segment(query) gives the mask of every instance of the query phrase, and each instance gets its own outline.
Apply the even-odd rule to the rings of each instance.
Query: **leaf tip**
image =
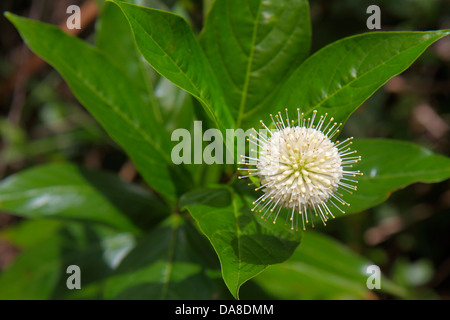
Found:
[[[12,12],[6,11],[2,14],[7,18],[7,19],[11,21],[12,18],[13,20],[14,14],[10,13]]]
[[[6,10],[3,14],[6,18],[8,20],[13,24],[16,25],[16,22],[18,22],[18,20],[22,18],[23,20],[23,17],[21,17],[11,12],[7,11]]]

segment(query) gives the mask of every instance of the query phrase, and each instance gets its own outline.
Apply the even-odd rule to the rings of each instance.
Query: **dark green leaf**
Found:
[[[194,113],[193,109],[192,96],[185,91],[176,86],[164,77],[161,77],[155,87],[155,97],[159,102],[164,120],[164,124],[168,132],[171,132],[176,129],[181,128],[189,130],[193,126],[194,120]]]
[[[201,230],[211,242],[221,262],[223,278],[228,288],[235,298],[239,298],[239,289],[241,285],[264,270],[270,265],[282,262],[288,258],[299,244],[302,236],[302,232],[291,231],[289,227],[280,222],[276,224],[262,220],[251,213],[246,200],[237,194],[230,194],[231,203],[225,206],[210,205],[211,198],[205,194],[204,198],[207,204],[199,204],[188,207],[189,211],[198,223]],[[210,190],[215,194],[212,198],[217,194],[218,190]]]
[[[96,36],[96,45],[117,64],[121,66],[127,74],[129,78],[133,80],[133,84],[141,89],[148,96],[151,101],[151,108],[155,117],[159,122],[163,121],[159,107],[153,93],[153,87],[150,76],[151,68],[142,58],[133,37],[131,37],[131,30],[127,20],[123,15],[121,11],[117,6],[110,3],[106,3],[99,18]]]
[[[97,222],[112,226],[120,230],[131,231],[136,231],[149,228],[166,215],[168,210],[162,203],[145,190],[133,185],[124,182],[112,174],[81,168],[71,164],[64,163],[40,166],[21,172],[6,179],[0,183],[0,208],[4,211],[8,211],[29,218],[54,218]]]
[[[136,46],[134,39],[130,37],[131,31],[128,22],[118,7],[107,2],[103,8],[102,14],[100,16],[97,25],[96,42],[96,46],[101,50],[120,66],[121,66],[136,86],[140,86],[143,90],[147,90],[146,83],[148,80],[140,62],[140,54]]]
[[[344,193],[344,199],[351,204],[345,211],[349,213],[355,213],[374,206],[386,200],[392,192],[416,182],[432,183],[442,181],[450,178],[450,159],[440,155],[434,154],[429,150],[409,142],[383,139],[355,139],[353,147],[361,155],[362,159],[355,168],[362,171],[364,175],[358,178],[358,190],[351,195]]]
[[[36,236],[34,245],[22,240],[16,241],[25,231],[42,227],[42,221],[36,220],[25,221],[19,228],[13,228],[0,235],[2,239],[12,240],[15,245],[25,244],[25,250],[16,259],[0,276],[0,298],[5,299],[98,299],[102,297],[124,299],[210,299],[229,298],[220,275],[219,264],[206,240],[194,228],[179,217],[172,217],[138,241],[130,233],[118,233],[108,228],[76,223],[62,223],[56,228],[47,228],[48,234]],[[78,265],[81,270],[81,290],[68,290],[66,284],[68,276],[66,270],[69,265]]]
[[[13,264],[0,275],[0,299],[47,299],[51,297],[52,292],[58,281],[59,275],[63,272],[59,260],[54,257],[59,257],[59,244],[53,239],[50,239],[37,243],[41,246],[36,246],[16,258]]]
[[[46,238],[56,233],[61,227],[63,221],[59,220],[37,219],[31,220],[26,220],[22,222],[15,225],[9,226],[4,229],[0,231],[0,240],[6,241],[11,244],[20,248],[21,249],[26,249],[33,246],[37,243]]]
[[[190,93],[198,99],[218,129],[225,133],[225,129],[235,127],[234,121],[225,103],[220,87],[205,55],[187,22],[179,16],[171,13],[115,1],[129,21],[132,30],[138,47],[143,56],[153,67],[158,72],[176,85]]]
[[[57,228],[49,231],[46,237],[42,237],[32,245],[28,244],[26,248],[0,276],[0,299],[65,299],[70,298],[87,299],[97,299],[101,297],[101,282],[109,276],[115,264],[122,259],[125,251],[129,250],[135,244],[129,234],[118,234],[109,228],[88,226],[76,223],[66,223]],[[69,275],[66,271],[69,265],[78,265],[81,270],[81,290],[67,290],[66,281]],[[25,222],[27,230],[41,226],[41,221],[31,220]],[[111,242],[115,242],[115,251],[111,247]],[[15,234],[14,229],[10,233]]]
[[[305,234],[302,243],[289,260],[281,264],[270,267],[254,280],[269,294],[280,299],[373,299],[377,296],[366,287],[367,278],[373,273],[367,273],[367,267],[373,264],[368,260],[358,255],[336,241],[320,233],[308,230]],[[406,292],[382,276],[381,281],[381,290],[395,295],[402,295]]]
[[[181,196],[179,204],[180,208],[191,206],[199,204],[203,204],[208,205],[212,207],[224,207],[228,206],[231,202],[231,195],[228,189],[225,189],[221,187],[215,188],[209,188],[192,191]]]
[[[304,0],[271,0],[267,1],[257,0],[217,0],[209,14],[201,38],[201,43],[222,87],[226,99],[237,121],[237,128],[241,125],[245,117],[254,116],[256,112],[270,96],[274,94],[286,77],[302,63],[309,53],[311,36],[308,1]]]
[[[335,42],[318,51],[304,62],[283,85],[278,95],[270,103],[267,107],[271,112],[275,112],[282,108],[288,107],[292,110],[299,108],[306,113],[317,110],[323,113],[327,112],[339,122],[344,123],[355,110],[382,85],[392,77],[400,73],[413,63],[427,47],[437,40],[449,34],[450,30],[438,30],[440,31],[417,32],[372,32],[349,37]]]
[[[126,73],[103,53],[96,48],[90,46],[78,39],[66,34],[56,27],[6,13],[7,17],[13,22],[30,48],[57,69],[68,83],[76,97],[94,116],[102,125],[113,139],[121,145],[133,160],[142,175],[150,186],[170,199],[175,199],[177,193],[182,191],[176,189],[189,184],[188,179],[183,183],[176,184],[172,181],[181,181],[185,176],[178,167],[173,165],[170,156],[170,144],[164,130],[152,114],[148,97],[129,79]],[[171,180],[175,174],[177,179]]]
[[[193,226],[184,221],[178,216],[173,216],[158,227],[141,240],[134,250],[129,253],[115,271],[111,278],[107,281],[105,292],[105,298],[112,299],[217,299],[223,295],[223,283],[220,278],[218,262],[215,258],[209,245]]]

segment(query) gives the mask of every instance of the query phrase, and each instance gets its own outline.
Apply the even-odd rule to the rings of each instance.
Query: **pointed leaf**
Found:
[[[108,280],[105,290],[105,298],[110,299],[216,299],[222,296],[223,283],[220,279],[217,260],[213,258],[212,251],[205,239],[188,223],[177,216],[173,216],[143,238],[135,248],[127,255]]]
[[[281,108],[287,107],[294,110],[300,108],[303,112],[308,113],[315,109],[323,113],[327,112],[339,122],[345,123],[349,116],[369,97],[390,78],[402,72],[414,62],[429,45],[450,33],[449,29],[436,31],[418,32],[372,32],[349,37],[335,42],[318,51],[304,62],[283,85],[278,95],[266,107],[272,112],[277,112]]]
[[[138,6],[118,1],[113,1],[116,5],[120,7],[130,23],[138,48],[144,57],[153,67],[156,71],[181,88],[195,96],[201,103],[209,117],[213,120],[214,124],[224,133],[226,128],[234,128],[234,121],[225,103],[220,87],[205,55],[187,22],[179,16],[168,12]]]
[[[108,260],[120,260],[123,253],[117,249],[130,250],[130,239],[123,235],[131,235],[126,233],[120,233],[104,227],[64,222],[57,228],[49,229],[46,236],[36,239],[35,243],[28,245],[20,255],[0,275],[0,299],[66,299],[70,298],[87,299],[100,299],[102,290],[101,281],[107,278],[112,271],[112,267]],[[66,283],[68,276],[66,270],[69,265],[76,265],[80,267],[81,273],[81,290],[68,290]],[[41,226],[38,220],[29,220],[22,223],[30,230]],[[115,252],[112,252],[110,242],[115,241]],[[10,230],[13,235],[17,230]]]
[[[267,293],[281,299],[376,299],[376,293],[368,289],[366,284],[368,277],[373,273],[367,273],[367,267],[374,264],[367,259],[353,252],[335,240],[320,233],[309,230],[305,233],[302,246],[297,249],[289,260],[281,264],[273,266],[255,278],[255,282],[261,286]],[[382,275],[381,282],[381,291],[402,296],[405,292]]]
[[[128,21],[123,15],[120,9],[116,5],[107,2],[103,7],[102,11],[97,23],[96,42],[96,46],[111,58],[114,62],[122,67],[132,81],[134,85],[140,88],[149,98],[151,102],[151,109],[156,119],[160,122],[162,122],[161,112],[153,93],[153,86],[151,82],[151,73],[155,73],[147,63],[143,60],[141,55],[137,48],[134,38],[130,36],[131,30]]]
[[[136,232],[143,229],[147,229],[167,215],[168,210],[160,201],[143,189],[123,181],[111,174],[87,169],[70,164],[64,163],[45,165],[26,170],[5,179],[0,183],[0,210],[8,211],[27,218],[54,218],[67,220],[96,222],[112,226],[120,230]]]
[[[258,216],[254,216],[250,210],[246,199],[237,194],[232,193],[229,198],[231,202],[226,205],[212,200],[215,196],[205,196],[206,204],[189,205],[188,210],[197,222],[201,230],[210,241],[220,259],[223,278],[229,290],[235,298],[239,298],[239,289],[241,285],[264,270],[270,265],[283,262],[288,259],[300,242],[303,232],[292,231],[281,222],[274,224],[268,221],[261,220]],[[217,194],[219,190],[213,188],[212,193]]]
[[[162,134],[164,130],[153,117],[149,107],[150,101],[142,91],[134,85],[125,72],[98,49],[90,46],[82,41],[66,34],[56,27],[50,25],[20,17],[7,13],[8,17],[18,29],[28,46],[37,54],[57,69],[69,85],[76,97],[94,116],[102,125],[114,140],[121,145],[134,162],[148,184],[168,198],[175,199],[179,187],[189,185],[189,181],[177,184],[173,181],[182,180],[185,176],[179,167],[173,165],[170,156],[170,143],[168,143],[168,134]],[[177,179],[171,180],[175,174]]]
[[[353,195],[345,194],[344,199],[351,204],[345,211],[349,213],[356,213],[374,206],[386,200],[392,192],[416,182],[420,182],[431,183],[443,181],[450,178],[450,158],[433,153],[429,150],[409,142],[383,139],[355,139],[353,147],[363,159],[355,166],[355,170],[361,170],[364,175],[358,178],[358,189]]]
[[[228,104],[231,108],[237,121],[238,128],[245,116],[254,115],[255,111],[262,106],[263,102],[276,92],[279,86],[292,71],[302,63],[309,53],[311,36],[308,1],[304,0],[245,0],[217,0],[209,13],[200,41],[221,85]]]

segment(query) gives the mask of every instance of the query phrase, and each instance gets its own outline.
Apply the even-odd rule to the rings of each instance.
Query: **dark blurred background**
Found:
[[[141,181],[139,176],[125,154],[111,141],[97,123],[76,100],[60,76],[49,66],[29,51],[11,24],[1,15],[0,27],[0,179],[31,166],[52,161],[67,160],[93,168],[100,168],[116,173],[126,181]],[[435,184],[416,184],[392,194],[384,204],[363,213],[338,219],[327,227],[327,233],[380,266],[382,271],[398,283],[411,288],[411,297],[450,299],[450,181]],[[431,46],[407,71],[393,78],[360,107],[345,126],[343,136],[388,138],[410,141],[450,157],[450,37],[446,37]],[[450,1],[438,0],[359,0],[311,0],[310,4],[313,29],[313,52],[331,42],[350,35],[366,32],[367,6],[375,4],[381,8],[382,30],[417,30],[450,29]],[[96,18],[101,10],[103,1],[63,0],[1,0],[0,5],[1,12],[7,11],[64,27],[67,17],[66,8],[73,4],[81,6],[82,29],[67,31],[92,43],[94,36]],[[202,28],[204,13],[213,1],[189,0],[148,0],[140,3],[169,8],[182,7],[187,13],[196,32]],[[20,251],[0,238],[0,273]],[[0,230],[19,221],[16,217],[0,212]]]

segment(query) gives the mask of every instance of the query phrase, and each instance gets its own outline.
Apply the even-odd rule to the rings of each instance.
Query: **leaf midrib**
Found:
[[[165,160],[170,162],[170,159],[166,153],[162,151],[159,145],[154,142],[140,126],[135,124],[123,113],[118,109],[114,103],[110,102],[107,98],[102,95],[98,94],[97,90],[93,88],[90,82],[83,78],[63,59],[59,59],[59,56],[52,54],[52,57],[60,63],[60,65],[64,66],[67,71],[72,74],[72,78],[78,79],[82,83],[96,96],[106,105],[121,118],[131,127],[143,137],[146,142],[153,146],[153,147],[158,153],[162,155]],[[97,54],[108,60],[114,68],[118,68],[111,62],[109,58],[105,55],[97,48],[92,46],[88,46],[90,50],[94,51]],[[52,52],[52,51],[48,43],[42,40],[41,43],[48,52]],[[58,32],[62,33],[66,36],[68,36],[59,29],[58,28]]]
[[[169,246],[169,253],[166,266],[165,275],[164,279],[163,280],[163,287],[161,293],[161,299],[163,300],[167,298],[171,275],[172,275],[174,261],[175,259],[175,249],[177,244],[179,224],[178,223],[174,223],[173,227],[172,227]]]
[[[309,108],[307,112],[304,113],[308,113],[314,109],[317,108],[322,105],[327,101],[355,82],[360,80],[368,74],[380,68],[391,61],[392,60],[399,56],[404,54],[409,51],[415,49],[420,46],[429,41],[432,42],[436,41],[433,39],[437,39],[443,36],[444,35],[440,34],[433,37],[426,39],[418,44],[398,53],[398,54],[393,55],[388,59],[379,64],[375,67],[369,70],[345,84],[346,85],[342,86],[337,90],[331,94],[327,95],[326,99],[321,100],[320,102]],[[426,49],[425,47],[424,50]]]
[[[46,187],[29,189],[10,192],[2,192],[0,196],[1,201],[8,201],[13,200],[22,199],[35,196],[43,192],[52,192],[52,195],[58,194],[71,193],[86,193],[84,194],[94,193],[94,191],[91,187],[87,186],[75,186],[71,185],[67,186],[55,185]]]
[[[217,127],[225,128],[221,124],[218,119],[215,115],[210,104],[205,100],[201,91],[188,75],[171,57],[159,44],[159,43],[155,41],[151,34],[149,34],[141,24],[132,16],[127,15],[125,16],[133,19],[133,20],[148,37],[152,39],[153,43],[158,47],[178,70],[183,74],[190,84],[197,92],[195,93],[191,92],[191,94],[194,94],[208,110],[208,111]]]
[[[236,205],[236,201],[233,199],[232,203],[233,205],[233,211],[235,218],[237,231],[236,231],[238,250],[238,269],[237,273],[236,286],[235,285],[236,291],[236,298],[239,299],[240,276],[241,268],[242,268],[241,247],[241,241],[240,237],[241,235],[241,231],[239,225],[239,217]]]
[[[254,55],[255,49],[256,39],[259,23],[262,7],[262,2],[260,1],[253,29],[252,40],[250,46],[251,49],[247,65],[246,75],[240,103],[238,117],[236,127],[239,128],[243,117],[245,104],[247,99],[249,82],[250,82],[251,73],[251,69],[253,62]]]
[[[387,174],[379,175],[378,175],[371,177],[364,176],[358,179],[361,181],[367,181],[379,179],[381,180],[384,179],[395,179],[404,178],[415,177],[418,175],[424,175],[425,177],[431,174],[435,174],[450,173],[450,169],[443,169],[445,170],[440,170],[420,171],[416,171],[408,173]],[[433,180],[435,179],[430,179]]]

